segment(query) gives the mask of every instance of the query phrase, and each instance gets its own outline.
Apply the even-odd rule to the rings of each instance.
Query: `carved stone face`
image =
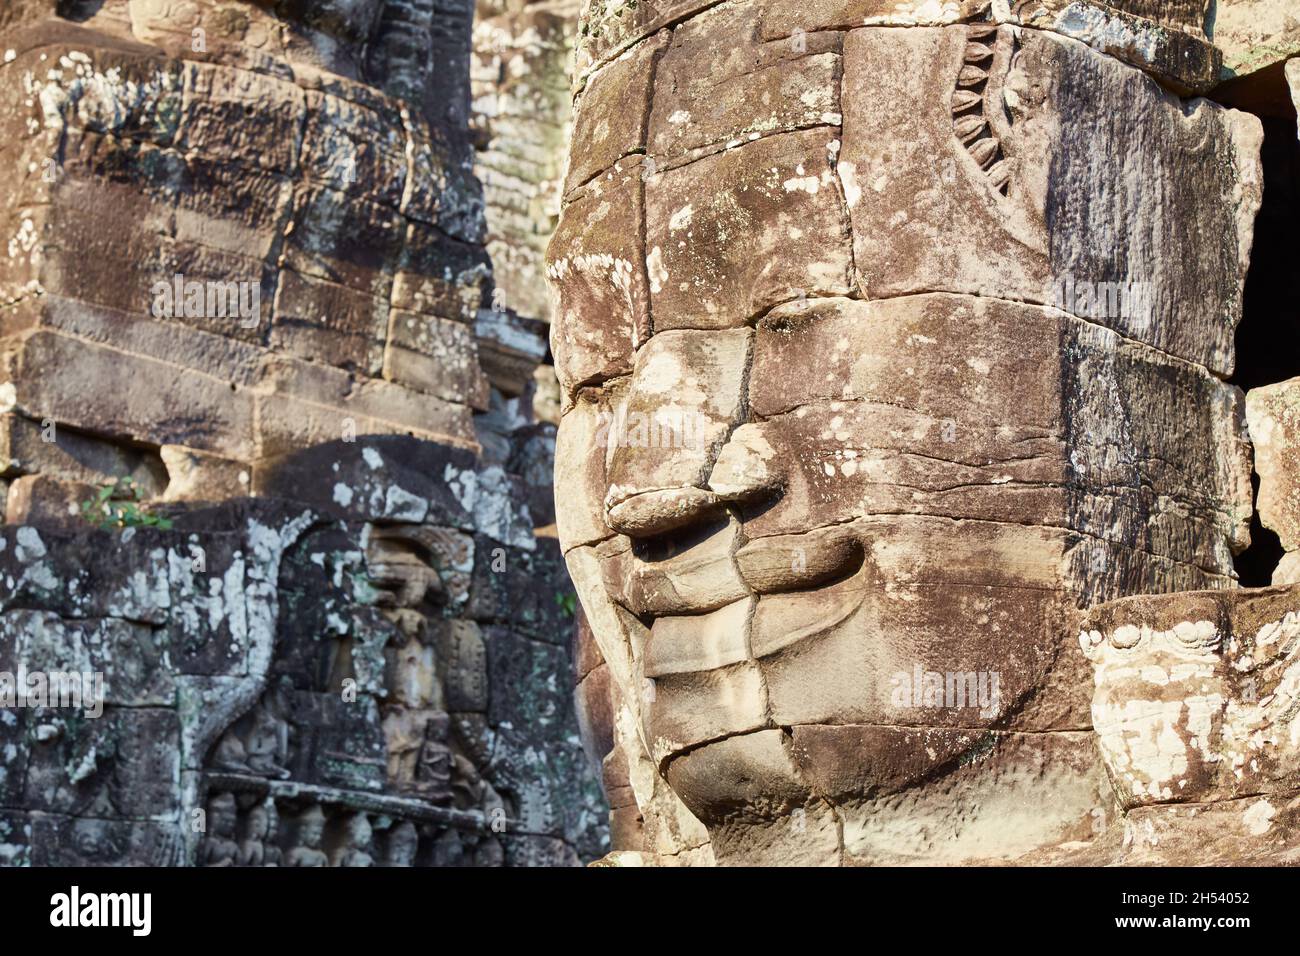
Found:
[[[297,829],[297,838],[300,846],[310,848],[318,848],[321,842],[325,824],[324,812],[317,805],[312,805],[305,810],[299,818]]]
[[[594,73],[579,100],[567,204],[548,256],[558,306],[551,344],[567,401],[557,441],[557,519],[562,546],[592,628],[647,759],[709,830],[715,850],[777,842],[727,836],[753,825],[870,859],[936,856],[935,844],[961,844],[958,856],[1001,855],[1061,837],[1097,800],[1089,740],[1086,659],[1073,648],[1077,608],[1133,589],[1168,590],[1223,581],[1249,509],[1235,395],[1217,379],[1232,341],[1223,313],[1189,300],[1182,265],[1147,253],[1184,228],[1157,196],[1170,187],[1243,242],[1258,193],[1224,204],[1233,180],[1258,174],[1243,144],[1255,134],[1216,112],[1189,116],[1132,68],[1043,32],[980,25],[810,33],[798,49],[777,38],[780,3],[707,11]],[[1000,831],[952,818],[928,795],[934,782],[988,807],[1005,800]],[[1232,312],[1241,274],[1204,254],[1208,283]],[[1108,117],[1125,110],[1161,132],[1136,145]],[[647,154],[586,169],[621,134]],[[1092,160],[1139,151],[1140,181]],[[1131,293],[1113,312],[1095,305],[1106,281]],[[1117,189],[1130,212],[1101,213],[1089,200]],[[1096,244],[1127,249],[1127,267],[1093,258]],[[646,97],[645,125],[628,130],[629,98]]]
[[[258,804],[249,809],[246,826],[247,838],[251,840],[261,840],[269,836],[271,825],[271,812],[265,804]]]
[[[418,847],[418,835],[414,825],[408,822],[403,822],[392,829],[388,837],[386,844],[387,853],[386,860],[389,866],[400,867],[407,867],[413,865]]]
[[[208,802],[208,826],[215,837],[228,838],[233,836],[236,828],[237,812],[236,802],[233,796],[227,792],[213,796]]]
[[[1092,713],[1101,753],[1124,808],[1172,803],[1207,803],[1287,789],[1296,769],[1300,724],[1295,718],[1295,687],[1300,685],[1300,617],[1295,610],[1299,588],[1288,587],[1136,597],[1103,605],[1091,612],[1078,639],[1095,668],[1095,692]]]

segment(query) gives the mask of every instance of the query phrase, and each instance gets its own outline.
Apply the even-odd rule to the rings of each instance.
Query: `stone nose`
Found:
[[[616,532],[639,538],[660,535],[707,519],[729,502],[746,500],[771,485],[769,461],[759,464],[746,437],[754,428],[743,423],[748,416],[747,379],[754,335],[750,328],[722,330],[667,330],[655,334],[640,350],[624,397],[599,437],[606,450],[607,491],[603,502],[606,524]]]
[[[634,483],[629,485],[611,484],[605,502],[605,519],[610,529],[633,538],[653,537],[709,520],[728,505],[748,503],[766,498],[779,491],[782,481],[775,464],[773,451],[764,438],[759,424],[743,424],[732,431],[703,465],[687,460],[679,460],[685,475],[697,480],[667,486],[649,487]],[[634,449],[616,449],[609,469],[610,475],[637,471],[637,457]]]

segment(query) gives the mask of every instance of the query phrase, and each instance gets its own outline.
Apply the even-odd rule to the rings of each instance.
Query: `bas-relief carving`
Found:
[[[1074,638],[1087,608],[1128,594],[1231,587],[1252,506],[1241,392],[1224,384],[1260,191],[1258,121],[1199,99],[1185,104],[1135,68],[1054,31],[1007,22],[855,29],[829,20],[818,34],[765,33],[783,3],[692,7],[652,37],[636,33],[659,13],[638,14],[619,45],[588,44],[576,104],[574,157],[586,155],[594,129],[617,130],[623,159],[572,187],[548,254],[557,307],[552,343],[564,393],[557,459],[557,527],[599,654],[579,684],[598,729],[618,841],[609,862],[882,863],[1119,858],[1126,817],[1114,790],[1127,736],[1114,728],[1137,689],[1094,670]],[[798,91],[817,112],[768,114],[767,83]],[[1109,284],[1151,292],[1109,311],[1087,295]],[[693,442],[659,440],[683,419],[698,424]],[[649,340],[644,305],[619,293],[649,287]],[[748,96],[717,96],[727,84],[752,86]],[[842,68],[823,70],[825,51],[841,51]],[[1174,863],[1187,847],[1167,840]]]
[[[445,615],[462,607],[468,583],[461,568],[473,542],[455,529],[415,525],[372,525],[360,536],[368,543],[364,558],[358,552],[317,553],[322,582],[347,569],[365,572],[363,589],[382,613],[379,622],[353,610],[349,620],[334,622],[334,632],[309,639],[306,649],[320,664],[298,658],[299,649],[281,648],[281,658],[325,677],[308,690],[328,695],[359,688],[379,701],[374,720],[355,731],[369,736],[384,755],[384,792],[471,814],[459,818],[466,848],[453,848],[460,835],[456,826],[428,830],[427,858],[493,860],[477,830],[503,830],[510,825],[506,804],[475,760],[485,749],[462,741],[473,722],[454,723],[448,707],[465,717],[487,706],[488,697],[487,657],[477,623]],[[320,866],[416,865],[422,837],[414,822],[400,819],[400,807],[380,816],[386,833],[377,837],[370,812],[349,809],[355,802],[346,786],[322,793],[325,802],[303,803],[290,770],[323,760],[357,760],[355,753],[314,751],[312,717],[295,711],[295,675],[281,672],[250,712],[237,719],[216,744],[208,765],[213,787],[231,786],[242,778],[244,806],[237,826],[235,794],[220,790],[209,797],[209,826],[199,850],[205,865]],[[292,840],[282,848],[272,843],[281,813],[277,801],[290,806]],[[331,540],[329,534],[310,538],[299,552],[309,552]],[[265,786],[253,777],[284,782],[264,797]],[[376,654],[382,665],[366,667],[365,659]],[[247,834],[244,843],[235,843],[236,830]]]

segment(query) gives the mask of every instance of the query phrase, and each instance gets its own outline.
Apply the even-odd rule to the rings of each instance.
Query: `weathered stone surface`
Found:
[[[802,296],[846,294],[850,287],[850,256],[847,216],[835,168],[839,137],[835,129],[816,129],[761,138],[730,151],[652,176],[646,182],[646,259],[655,332],[672,329],[717,329],[741,326],[773,306]]]
[[[820,524],[831,524],[865,513],[923,512],[960,518],[1069,524],[1098,538],[1227,573],[1232,549],[1243,545],[1249,509],[1248,467],[1240,420],[1240,394],[1189,363],[1178,363],[1058,312],[980,298],[919,296],[868,304],[837,300],[778,310],[759,327],[749,403],[765,420],[758,423],[767,463],[790,462],[781,468],[783,493],[775,506],[762,508],[747,525],[750,535],[804,531],[815,501]],[[1157,496],[1183,499],[1197,534],[1172,530],[1155,511]],[[1116,428],[1111,410],[1144,401],[1150,417]],[[961,362],[943,362],[937,349],[958,347]],[[999,386],[1011,380],[1023,384],[1016,390]],[[1189,458],[1192,447],[1208,449]]]
[[[35,422],[20,415],[10,413],[0,416],[0,461],[5,467],[5,473],[12,476],[37,473],[68,480],[93,483],[109,479],[130,478],[150,496],[160,493],[168,483],[169,477],[158,457],[137,450],[124,448],[106,441],[65,428],[50,421]]]
[[[645,649],[645,674],[653,679],[669,675],[710,671],[743,661],[749,656],[746,644],[747,621],[754,609],[752,600],[747,596],[698,619],[664,616],[656,619]]]
[[[665,783],[707,832],[711,860],[722,863],[1008,862],[1047,852],[1113,858],[1124,822],[1096,751],[1086,658],[1072,644],[1083,611],[1121,595],[1232,587],[1251,518],[1250,457],[1241,390],[1227,383],[1261,186],[1260,125],[1253,117],[1169,92],[1207,89],[1218,73],[1200,2],[916,7],[846,0],[770,3],[586,4],[576,80],[575,164],[635,142],[637,110],[629,109],[612,146],[602,84],[616,87],[635,58],[653,59],[644,179],[644,252],[650,300],[648,339],[552,268],[563,309],[551,341],[565,396],[557,444],[557,532],[601,657],[580,680],[619,835],[609,865],[666,862],[649,835],[673,816],[655,799]],[[565,263],[600,176],[568,194],[551,260]],[[704,449],[680,448],[649,426],[686,410],[701,420]],[[671,842],[672,856],[704,863],[703,846]]]
[[[163,499],[169,501],[220,501],[247,493],[251,482],[251,472],[239,462],[210,455],[193,449],[175,445],[164,445],[159,448],[159,456],[166,470],[167,483]]]
[[[1294,8],[1283,0],[1222,0],[1215,4],[1213,38],[1215,45],[1223,51],[1223,71],[1229,75],[1244,76],[1258,71],[1300,53],[1300,20]]]
[[[521,317],[509,312],[483,310],[478,313],[474,328],[482,370],[488,382],[504,396],[517,397],[529,389],[540,363],[547,353],[547,328],[542,322]]]
[[[1294,59],[1288,61],[1285,68],[1285,73],[1291,92],[1293,102],[1296,106],[1297,113],[1300,114],[1300,59]]]
[[[58,333],[38,332],[25,339],[11,355],[10,377],[16,400],[13,407],[38,421],[46,418],[92,432],[112,434],[151,444],[182,444],[244,460],[253,458],[253,399],[247,392],[232,391],[228,384],[208,375],[139,356],[131,356]],[[98,383],[93,393],[86,388],[86,382]]]
[[[713,743],[673,761],[666,776],[675,789],[691,793],[694,799],[693,811],[709,826],[715,849],[738,863],[756,865],[766,859],[782,858],[792,865],[835,865],[840,859],[840,841],[834,816],[803,780],[791,756],[786,731],[764,730]],[[758,829],[746,823],[779,819],[780,825]]]
[[[656,79],[657,64],[669,42],[669,33],[660,33],[646,43],[640,44],[602,70],[589,81],[582,95],[582,108],[577,113],[573,136],[581,141],[593,143],[594,149],[573,153],[566,176],[565,193],[569,194],[626,157],[644,150],[661,163],[664,156],[655,143],[647,143],[651,106],[651,92]]]
[[[719,445],[725,441],[743,408],[743,389],[753,335],[748,330],[738,329],[715,333],[681,330],[658,333],[637,356],[637,365],[625,402],[615,409],[605,429],[597,433],[597,443],[607,446],[609,487],[604,502],[610,526],[618,532],[654,534],[655,530],[668,530],[691,511],[680,511],[681,494],[707,495],[702,488]]]
[[[487,246],[495,267],[495,292],[500,304],[526,316],[547,320],[551,309],[544,283],[546,243],[558,215],[565,161],[565,142],[571,112],[568,95],[572,42],[577,29],[572,0],[560,3],[532,4],[519,8],[495,10],[476,4],[471,71],[473,94],[473,132],[476,136],[475,174],[483,181],[488,231]]]
[[[1261,128],[1255,118],[1200,100],[1187,109],[1140,74],[1077,43],[1036,31],[1023,31],[1014,57],[1006,29],[977,39],[962,26],[943,29],[866,29],[852,32],[845,44],[844,138],[838,164],[853,224],[856,280],[862,293],[873,298],[943,290],[1050,304],[1225,375],[1231,371],[1231,348],[1262,180],[1258,158]],[[1171,258],[1161,251],[1179,243],[1193,224],[1211,223],[1223,242],[1205,243]],[[978,67],[964,61],[972,44],[988,50]],[[961,141],[967,118],[982,125],[968,144]],[[1195,198],[1196,208],[1164,201],[1172,193]],[[983,90],[965,97],[964,68]],[[1122,166],[1109,161],[1115,154],[1128,157]]]
[[[1205,93],[1219,82],[1222,58],[1219,49],[1208,42],[1205,33],[1207,5],[1200,1],[1150,4],[1144,0],[1097,3],[1074,0],[1019,0],[1013,6],[1013,18],[1024,26],[1053,32],[1076,40],[1149,73],[1165,85],[1184,95]]]
[[[623,582],[611,581],[608,586],[622,589],[624,602],[635,614],[659,616],[695,611],[710,611],[746,597],[749,592],[733,557],[740,540],[740,525],[733,519],[727,519],[727,529],[717,534],[711,526],[693,538],[687,537],[672,542],[650,560],[635,563]]]
[[[5,523],[65,530],[79,530],[86,525],[80,513],[80,506],[94,497],[97,490],[93,485],[61,480],[44,475],[31,475],[17,478],[11,482],[6,499]]]
[[[1288,587],[1245,591],[1199,592],[1130,598],[1094,607],[1083,622],[1079,640],[1096,669],[1093,720],[1107,768],[1124,808],[1170,802],[1204,803],[1292,790],[1299,756],[1293,743],[1293,714],[1300,689],[1300,665],[1296,660],[1300,622],[1297,589]]]
[[[312,361],[322,361],[374,376],[378,374],[386,335],[389,328],[389,308],[387,300],[285,269],[282,273],[274,307],[275,316],[270,339],[273,348]]]
[[[1040,844],[1090,840],[1109,814],[1106,779],[1095,765],[1091,733],[1021,734],[981,731],[931,730],[869,726],[794,726],[792,758],[815,792],[834,803],[844,822],[844,855],[857,865],[951,864],[976,858],[989,862],[1014,858]],[[926,786],[936,767],[944,767],[945,790],[936,793]],[[969,812],[955,815],[951,809],[954,798]],[[921,738],[935,758],[925,759]],[[1040,812],[1043,805],[1053,806],[1052,814]]]
[[[610,450],[600,440],[602,426],[607,432],[617,406],[617,397],[608,397],[600,401],[582,396],[562,419],[556,438],[556,486],[559,491],[556,512],[556,525],[560,539],[566,551],[574,546],[598,542],[614,535],[605,520],[604,501],[608,486],[606,460]]]
[[[342,440],[360,435],[406,434],[463,447],[475,447],[469,407],[413,392],[393,383],[372,379],[359,382],[342,370],[275,356],[260,367],[257,385],[258,427],[257,458],[266,458],[329,441]]]
[[[583,384],[605,380],[629,372],[636,349],[650,337],[650,287],[647,279],[644,237],[644,167],[638,158],[619,162],[585,187],[582,194],[566,206],[548,249],[547,275],[555,292],[556,303],[551,335],[551,351],[565,358],[557,360],[556,373],[567,398]]]
[[[661,28],[717,4],[720,0],[582,0],[581,11],[582,30],[576,48],[577,73],[580,80],[595,66],[625,49],[634,42],[650,35]]]
[[[1149,3],[1144,0],[1120,0],[1104,4],[1074,0],[1068,3],[1014,3],[1000,9],[986,0],[966,0],[942,4],[900,4],[885,0],[769,0],[761,5],[761,36],[765,39],[798,37],[829,29],[846,30],[865,25],[927,26],[990,18],[1056,32],[1081,40],[1154,75],[1178,89],[1204,92],[1218,79],[1220,54],[1206,39],[1207,6],[1200,0]],[[576,48],[579,81],[613,57],[673,21],[697,22],[714,6],[728,7],[716,0],[585,0],[582,10],[583,31]]]
[[[449,401],[463,401],[477,409],[485,409],[488,401],[487,381],[479,362],[479,353],[473,330],[464,324],[402,311],[392,310],[387,345],[384,356],[384,377],[392,381],[427,392]]]
[[[30,864],[40,866],[128,866],[132,865],[171,866],[183,865],[183,847],[172,826],[151,822],[41,814],[32,814]]]
[[[1292,380],[1253,389],[1246,395],[1246,415],[1255,457],[1254,467],[1259,476],[1259,490],[1256,504],[1262,524],[1278,534],[1285,552],[1300,550],[1300,488],[1297,484],[1297,447],[1300,441],[1300,380]]]
[[[941,5],[892,3],[888,0],[779,0],[764,5],[761,17],[761,35],[765,40],[786,39],[797,35],[800,30],[807,34],[824,30],[848,30],[868,24],[908,26],[940,25],[984,17],[990,6],[989,0],[961,0]]]
[[[173,817],[179,812],[179,730],[175,711],[162,708],[106,708],[100,721],[80,715],[51,718],[35,730],[23,803],[34,810],[76,815],[126,818]]]
[[[763,43],[758,36],[762,4],[723,5],[687,22],[673,32],[671,42],[653,72],[656,93],[645,150],[660,169],[762,137],[817,126],[840,125],[841,33],[814,34],[796,43],[778,41]],[[657,48],[654,42],[639,44],[629,56],[644,57]],[[584,100],[579,105],[579,118],[585,121],[589,112],[600,112]],[[613,69],[613,65],[594,78],[586,95]],[[575,128],[575,137],[592,133],[580,126]]]

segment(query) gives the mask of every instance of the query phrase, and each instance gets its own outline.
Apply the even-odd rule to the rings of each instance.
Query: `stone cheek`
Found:
[[[650,331],[650,297],[646,273],[643,234],[643,179],[646,169],[636,157],[616,164],[591,183],[565,207],[548,249],[548,279],[556,297],[551,340],[556,359],[556,372],[566,400],[571,400],[573,391],[584,383],[601,381],[629,372],[636,349],[648,339]]]

